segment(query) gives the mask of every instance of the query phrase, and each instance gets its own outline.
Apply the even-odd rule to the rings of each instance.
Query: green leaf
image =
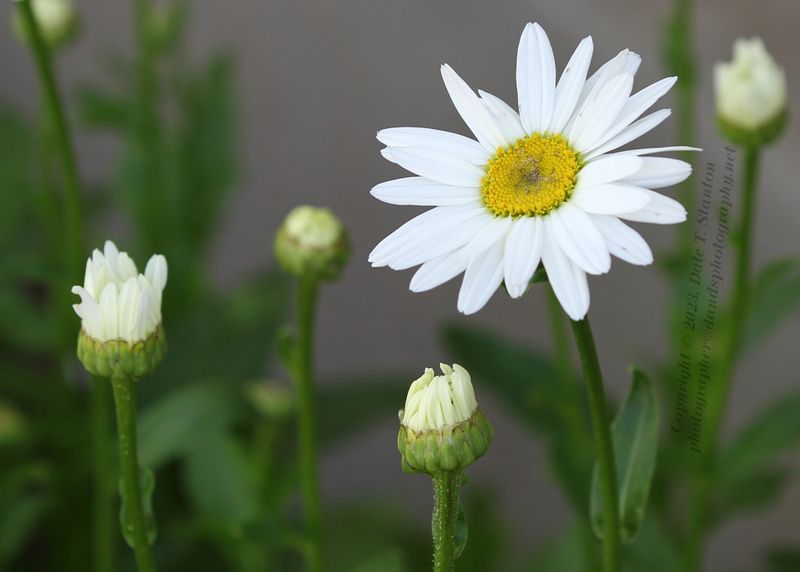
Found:
[[[236,406],[233,392],[224,384],[206,382],[190,385],[173,392],[165,398],[146,408],[140,417],[138,424],[139,456],[143,465],[157,468],[176,457],[185,455],[192,450],[198,440],[203,440],[207,435],[219,433],[233,421]]]
[[[148,468],[140,467],[139,472],[139,480],[147,540],[150,545],[154,544],[157,534],[156,523],[152,507],[152,499],[155,489],[155,477],[153,471]],[[131,501],[124,492],[124,488],[120,480],[119,490],[121,499],[120,518],[120,524],[123,536],[127,544],[132,548],[134,547],[134,538],[132,533],[133,525],[131,521],[130,506]]]
[[[752,349],[759,343],[765,340],[800,308],[800,263],[794,259],[786,259],[769,264],[756,278],[749,296],[750,303],[745,320],[742,342],[742,348]]]
[[[766,568],[766,572],[797,572],[800,568],[800,548],[793,546],[776,546],[768,549],[765,555]]]
[[[588,555],[586,547],[587,539],[593,544],[596,542],[591,536],[587,526],[585,531],[580,525],[576,524],[569,527],[564,533],[548,542],[541,548],[536,551],[531,559],[531,566],[526,569],[535,572],[586,572],[595,570]]]
[[[186,459],[185,474],[186,484],[193,503],[204,519],[215,526],[226,526],[246,524],[258,515],[258,497],[250,465],[246,455],[237,441],[232,437],[218,432],[196,441],[195,446]]]
[[[722,468],[719,478],[730,481],[734,481],[769,462],[777,455],[790,449],[800,442],[800,392],[794,392],[775,401],[742,430],[730,445],[722,453],[720,464]]]
[[[797,445],[800,440],[800,392],[796,392],[779,399],[768,407],[741,431],[733,441],[721,454],[713,500],[714,512],[708,517],[713,521],[718,521],[725,516],[738,511],[755,509],[770,504],[778,498],[789,481],[790,471],[775,466],[776,457]]]
[[[459,558],[462,554],[468,542],[469,534],[468,525],[464,508],[463,503],[459,497],[456,521],[455,525],[454,544],[454,558]]]
[[[713,492],[712,506],[707,518],[710,523],[715,524],[737,512],[746,512],[755,510],[775,502],[791,480],[791,472],[787,469],[766,466],[757,468],[735,480],[717,481]]]
[[[658,444],[659,416],[659,406],[657,394],[653,383],[648,376],[636,368],[632,368],[632,386],[612,425],[619,498],[620,532],[623,542],[631,542],[639,531],[644,517],[656,463]],[[598,537],[603,538],[603,519],[600,481],[596,463],[592,481],[591,506],[591,519],[594,530]]]

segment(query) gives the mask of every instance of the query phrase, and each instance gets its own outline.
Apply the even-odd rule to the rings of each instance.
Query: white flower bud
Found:
[[[401,425],[398,434],[398,448],[402,456],[402,466],[405,471],[433,474],[464,469],[484,454],[487,450],[493,435],[492,427],[478,407],[469,374],[464,368],[456,364],[452,366],[440,364],[443,375],[437,376],[429,367],[420,378],[413,382],[409,390],[404,408],[399,415]]]
[[[422,376],[412,383],[408,393],[401,423],[416,432],[441,429],[467,421],[477,409],[477,404],[469,373],[457,363],[451,367],[445,364],[440,364],[443,375],[435,376],[433,369],[427,368]]]
[[[118,340],[133,343],[145,340],[157,330],[162,321],[161,310],[162,293],[167,280],[167,263],[162,255],[151,256],[144,274],[139,274],[133,260],[124,252],[119,252],[113,242],[106,241],[103,253],[96,249],[86,265],[84,285],[73,287],[71,292],[80,296],[81,302],[72,306],[82,321],[82,328],[89,337],[99,342]]]
[[[56,47],[71,38],[75,31],[76,25],[76,15],[72,0],[29,0],[35,17],[43,38],[49,46]],[[19,37],[26,39],[26,32],[18,14],[14,21],[14,27]]]
[[[714,69],[717,113],[721,121],[740,129],[752,131],[762,129],[769,123],[780,118],[786,110],[787,100],[786,81],[784,71],[776,63],[767,51],[759,37],[750,39],[739,39],[735,42],[733,61],[726,63],[717,63]]]

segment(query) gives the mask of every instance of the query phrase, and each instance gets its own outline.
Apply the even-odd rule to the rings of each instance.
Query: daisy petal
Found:
[[[656,153],[684,151],[690,151],[699,152],[703,150],[702,148],[687,146],[667,146],[665,147],[657,147],[627,150],[615,152],[614,155],[638,155],[636,156],[648,155]]]
[[[381,183],[375,186],[370,192],[375,198],[389,204],[400,205],[431,206],[457,205],[477,202],[480,197],[480,190],[475,187],[460,187],[445,185],[420,177],[407,177]]]
[[[382,240],[370,253],[368,260],[375,267],[386,266],[388,258],[400,252],[420,234],[433,230],[442,226],[446,227],[455,226],[486,213],[485,208],[481,205],[468,204],[455,206],[442,206],[431,209],[409,220]]]
[[[450,154],[475,165],[483,165],[488,161],[490,154],[479,142],[461,135],[441,130],[415,127],[386,128],[377,133],[377,140],[389,147],[413,147],[431,149]]]
[[[526,135],[521,123],[518,113],[499,98],[485,91],[479,90],[479,94],[482,101],[492,115],[495,122],[503,134],[507,146]]]
[[[588,312],[590,301],[589,289],[586,274],[575,265],[571,261],[561,250],[555,241],[546,236],[543,242],[542,261],[548,276],[549,282],[559,302],[564,310],[571,319],[577,321],[583,319]]]
[[[500,285],[503,278],[503,259],[504,241],[497,241],[489,250],[472,260],[467,267],[458,298],[458,310],[467,315],[475,313],[485,305]]]
[[[480,255],[495,244],[499,240],[503,239],[506,235],[512,223],[511,217],[493,217],[490,222],[474,235],[464,248],[461,254],[469,261]]]
[[[577,177],[576,190],[594,187],[617,181],[637,173],[642,167],[642,159],[635,156],[603,156],[590,162],[578,173]]]
[[[479,187],[484,174],[483,170],[472,164],[451,154],[433,150],[414,147],[394,147],[382,150],[385,157],[411,172],[426,178],[448,185],[458,186]]]
[[[597,147],[585,155],[585,159],[588,160],[618,148],[640,137],[653,129],[665,120],[671,114],[671,110],[667,109],[662,109],[640,119],[633,123],[607,142]]]
[[[442,76],[447,90],[454,105],[462,118],[484,148],[493,153],[500,147],[504,146],[505,142],[503,136],[491,116],[478,97],[448,64],[444,64],[441,69]]]
[[[528,23],[524,30],[518,48],[517,58],[516,77],[520,114],[523,126],[528,134],[543,130],[549,125],[553,109],[555,90],[555,63],[551,45],[545,32],[538,23]]]
[[[650,198],[648,204],[640,210],[629,213],[619,215],[620,218],[633,221],[657,224],[673,224],[685,221],[687,214],[685,208],[678,202],[668,197],[652,191],[646,190]]]
[[[512,228],[508,233],[505,245],[504,262],[504,281],[509,294],[514,298],[518,298],[524,293],[533,274],[541,259],[543,229],[541,221],[538,217],[522,217],[514,222]]]
[[[446,253],[455,251],[470,243],[474,236],[482,232],[494,220],[489,214],[484,213],[456,226],[448,225],[440,225],[425,232],[420,232],[404,246],[403,250],[387,258],[388,266],[394,270],[404,270],[421,264]]]
[[[409,286],[411,291],[416,293],[430,290],[441,285],[455,277],[466,270],[466,258],[456,252],[445,254],[430,260],[421,265],[412,278]]]
[[[641,90],[629,98],[624,105],[621,110],[618,117],[607,131],[605,135],[596,142],[595,146],[598,146],[608,141],[618,134],[627,127],[664,95],[668,92],[677,80],[677,77],[673,76],[661,80]]]
[[[567,123],[563,132],[569,132],[577,117],[587,102],[595,98],[600,90],[614,77],[622,73],[628,73],[635,75],[642,58],[637,54],[627,49],[620,52],[613,58],[605,63],[592,74],[585,82],[581,94],[575,107],[576,111]]]
[[[576,49],[562,73],[555,90],[555,101],[553,114],[548,131],[555,133],[561,132],[575,109],[585,83],[593,51],[593,42],[591,36],[583,39]]]
[[[555,239],[564,253],[578,266],[583,270],[591,274],[602,274],[609,271],[611,263],[610,255],[604,240],[587,213],[570,203],[565,203],[555,210],[551,212],[545,221],[548,229],[548,239]]]
[[[604,135],[616,119],[629,96],[633,85],[633,75],[626,73],[621,73],[610,80],[597,92],[597,97],[588,99],[583,109],[579,112],[569,133],[569,140],[578,152],[584,152],[596,146],[596,142]]]
[[[617,218],[612,216],[590,215],[597,228],[604,238],[611,254],[630,263],[638,265],[650,265],[653,261],[652,252],[648,245],[638,232],[628,226]]]
[[[575,190],[570,201],[585,211],[592,214],[615,215],[634,212],[643,208],[650,202],[650,198],[646,190],[629,184],[616,183],[603,185],[587,189]]]
[[[641,168],[635,173],[624,178],[624,181],[633,184],[650,189],[667,187],[674,185],[683,181],[689,177],[692,171],[692,167],[690,163],[680,160],[671,158],[651,157],[644,157]]]

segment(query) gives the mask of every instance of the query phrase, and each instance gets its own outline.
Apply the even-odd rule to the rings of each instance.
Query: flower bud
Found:
[[[166,349],[166,342],[162,326],[161,305],[163,291],[167,278],[167,265],[164,256],[155,255],[150,259],[143,274],[139,274],[135,264],[125,252],[119,252],[113,242],[106,241],[103,253],[96,249],[87,263],[83,287],[74,285],[72,292],[80,296],[81,302],[72,306],[83,322],[78,344],[78,357],[90,373],[102,377],[121,375],[137,378],[152,372],[164,356]]]
[[[276,258],[285,271],[296,276],[309,276],[321,280],[337,280],[349,256],[350,249],[347,233],[340,221],[329,209],[306,206],[298,206],[290,212],[276,234],[274,249]]]
[[[398,413],[401,425],[398,436],[398,448],[402,456],[403,469],[407,472],[419,472],[431,474],[462,469],[470,465],[486,452],[493,435],[492,427],[477,405],[469,373],[462,367],[456,364],[452,367],[440,364],[443,375],[435,376],[433,370],[428,368],[421,377],[412,383],[407,396],[405,408]]]
[[[245,388],[245,397],[259,414],[269,419],[285,419],[291,414],[295,406],[293,393],[288,385],[275,381],[269,382],[255,382],[248,384]]]
[[[52,48],[58,47],[65,43],[73,37],[77,27],[77,21],[73,4],[71,0],[28,0],[30,4],[44,41]],[[17,36],[24,41],[28,42],[27,31],[20,15],[17,11],[14,18],[14,29]]]
[[[734,45],[734,60],[727,63],[717,63],[714,69],[714,77],[718,122],[723,135],[734,143],[745,146],[760,146],[774,141],[782,131],[785,126],[787,118],[787,95],[785,74],[772,58],[759,38],[737,40]]]
[[[11,445],[19,442],[25,434],[26,425],[22,414],[10,403],[0,399],[0,446]]]

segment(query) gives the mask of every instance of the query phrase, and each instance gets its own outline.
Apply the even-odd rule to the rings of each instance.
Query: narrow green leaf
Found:
[[[724,451],[719,464],[722,469],[717,479],[722,483],[733,483],[743,480],[772,460],[779,454],[788,450],[800,442],[800,391],[795,393],[782,397],[768,407],[740,433]]]
[[[612,426],[619,495],[620,533],[624,542],[631,542],[639,531],[644,517],[655,467],[658,444],[659,414],[659,406],[654,384],[646,374],[635,368],[631,368],[632,386]],[[592,523],[596,534],[602,538],[603,519],[600,484],[595,464],[590,502]]]
[[[155,477],[153,471],[148,468],[140,467],[139,472],[139,482],[141,493],[145,524],[145,527],[148,543],[152,545],[155,541],[157,534],[156,523],[152,507],[152,499],[155,489]],[[120,519],[120,523],[123,536],[127,544],[132,548],[134,547],[134,539],[131,532],[133,527],[130,521],[130,501],[124,493],[124,488],[120,480],[119,490],[121,498]]]
[[[762,270],[756,279],[750,293],[750,303],[745,322],[742,343],[742,348],[753,349],[758,343],[763,341],[800,308],[800,263],[793,259],[786,259],[772,263]]]
[[[464,550],[467,544],[469,535],[468,530],[468,525],[464,508],[463,503],[459,497],[457,514],[455,527],[454,544],[454,558],[460,557]]]

